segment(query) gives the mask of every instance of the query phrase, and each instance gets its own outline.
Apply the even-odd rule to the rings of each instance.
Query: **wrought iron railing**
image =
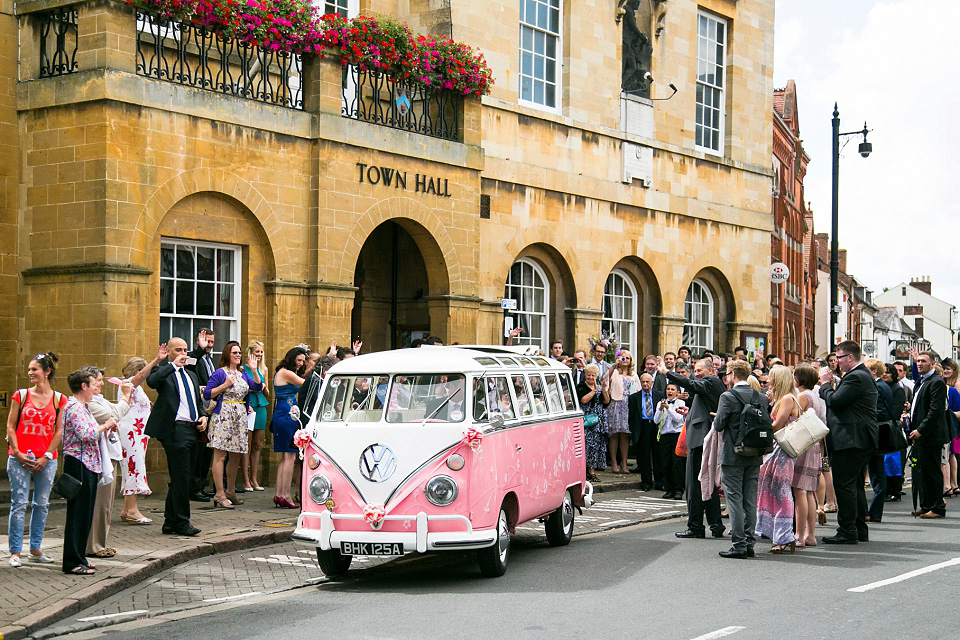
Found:
[[[302,59],[299,55],[265,49],[230,38],[223,38],[203,28],[183,23],[165,21],[150,13],[137,11],[137,74],[184,85],[297,109],[303,109],[302,70]]]
[[[40,64],[39,77],[59,76],[74,73],[79,69],[76,60],[78,45],[78,34],[77,27],[78,11],[75,5],[38,13],[40,40]]]
[[[450,91],[432,89],[423,85],[400,81],[394,81],[384,73],[372,70],[362,71],[351,65],[344,68],[342,111],[342,116],[439,138],[457,141],[461,140],[460,119],[463,101],[461,97]]]

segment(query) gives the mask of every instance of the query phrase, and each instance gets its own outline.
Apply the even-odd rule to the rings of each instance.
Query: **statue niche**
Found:
[[[649,30],[652,20],[652,9],[649,0],[619,0],[616,22],[622,24],[622,79],[621,92],[648,98],[650,97],[650,86],[653,81],[652,77],[648,75],[651,67],[653,49],[650,38],[644,30]]]

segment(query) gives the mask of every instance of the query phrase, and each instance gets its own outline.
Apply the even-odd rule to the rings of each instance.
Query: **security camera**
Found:
[[[652,75],[648,70],[644,74],[643,79],[649,83],[653,83],[654,79]]]
[[[867,158],[871,154],[872,150],[872,144],[868,142],[864,141],[865,142],[860,143],[858,149],[859,153],[863,158]]]

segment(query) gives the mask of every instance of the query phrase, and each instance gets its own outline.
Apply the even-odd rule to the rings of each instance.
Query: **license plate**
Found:
[[[341,553],[349,555],[374,556],[400,556],[404,553],[402,543],[380,543],[358,542],[341,542]]]

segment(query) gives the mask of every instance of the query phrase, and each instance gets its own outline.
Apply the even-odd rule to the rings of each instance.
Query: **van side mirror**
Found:
[[[489,425],[495,429],[498,429],[502,427],[504,423],[504,419],[502,414],[498,413],[492,415],[491,419],[489,421]]]

